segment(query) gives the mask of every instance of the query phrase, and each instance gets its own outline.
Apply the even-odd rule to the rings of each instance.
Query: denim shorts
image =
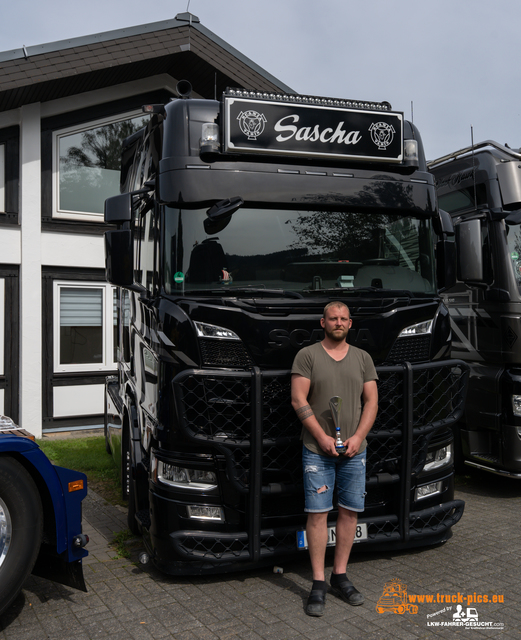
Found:
[[[303,446],[302,456],[305,499],[305,512],[314,513],[320,513],[327,512],[333,509],[333,495],[336,488],[338,506],[356,512],[364,512],[366,469],[366,450],[350,458],[345,456],[335,457],[315,454]]]

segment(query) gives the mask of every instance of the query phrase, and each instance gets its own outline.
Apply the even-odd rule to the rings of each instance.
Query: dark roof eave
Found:
[[[244,64],[286,93],[295,93],[295,91],[270,74],[201,24],[199,18],[190,13],[178,14],[175,19],[173,19],[85,36],[39,45],[31,46],[5,52],[0,52],[0,63],[20,59],[25,59],[54,52],[110,41],[163,30],[188,26],[197,30],[223,49],[235,57]]]

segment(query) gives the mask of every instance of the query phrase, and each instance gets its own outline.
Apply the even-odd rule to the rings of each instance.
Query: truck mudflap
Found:
[[[195,369],[182,371],[172,382],[182,433],[195,445],[210,446],[225,463],[227,480],[242,497],[246,515],[243,529],[230,532],[184,529],[170,532],[171,558],[155,557],[154,562],[165,571],[177,573],[176,569],[168,569],[179,561],[185,566],[179,573],[190,573],[189,564],[202,562],[210,571],[214,565],[231,563],[262,564],[264,560],[297,551],[296,542],[297,521],[302,522],[303,511],[300,498],[302,478],[300,425],[290,405],[290,371],[262,371],[255,367],[249,371],[233,371]],[[450,487],[439,499],[437,505],[418,510],[413,498],[418,474],[422,473],[430,443],[460,418],[463,412],[469,367],[462,361],[449,360],[415,365],[409,363],[377,367],[379,378],[379,414],[368,439],[366,513],[359,520],[367,524],[367,538],[356,547],[390,544],[394,548],[441,542],[450,537],[450,529],[462,516],[465,503],[453,499],[453,491]],[[155,512],[160,513],[162,498],[152,490],[150,498]],[[285,518],[289,526],[272,529],[265,525],[277,519],[282,526]],[[452,477],[452,468],[441,472],[444,477]]]

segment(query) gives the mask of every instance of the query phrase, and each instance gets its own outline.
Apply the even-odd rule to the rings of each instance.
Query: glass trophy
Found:
[[[345,454],[346,448],[343,443],[341,436],[340,425],[340,414],[342,402],[341,398],[337,396],[331,398],[329,404],[332,417],[336,432],[336,441],[335,445],[336,451],[340,454]]]

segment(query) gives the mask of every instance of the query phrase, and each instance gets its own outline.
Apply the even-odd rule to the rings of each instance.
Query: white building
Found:
[[[140,126],[143,116],[141,105],[165,102],[176,96],[177,81],[190,80],[196,97],[218,98],[227,86],[248,88],[274,92],[293,92],[200,24],[198,18],[186,12],[172,20],[0,53],[0,410],[38,437],[44,432],[103,426],[104,378],[115,371],[113,290],[104,280],[103,199],[119,192],[119,144],[121,139]]]

